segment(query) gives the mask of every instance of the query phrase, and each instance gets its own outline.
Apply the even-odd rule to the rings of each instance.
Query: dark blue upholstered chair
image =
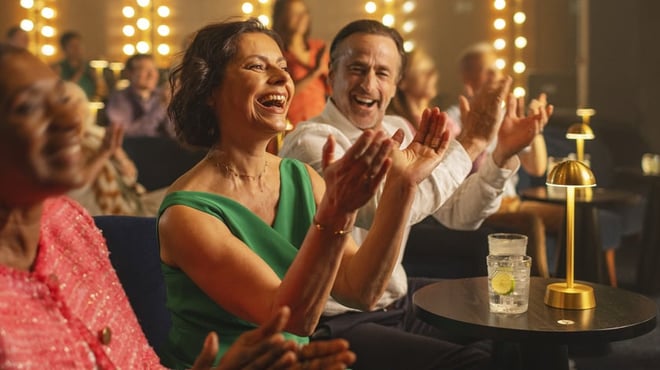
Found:
[[[113,266],[129,299],[130,303],[151,346],[155,349],[159,348],[166,338],[171,324],[170,314],[165,305],[166,291],[160,267],[159,247],[157,236],[156,219],[152,217],[108,216],[95,216],[94,220],[98,228],[102,230],[110,252],[110,259]]]
[[[171,185],[178,177],[191,168],[204,157],[205,153],[202,151],[192,151],[183,147],[173,139],[161,137],[126,137],[123,141],[123,148],[136,165],[138,172],[138,180],[148,191],[159,189]]]

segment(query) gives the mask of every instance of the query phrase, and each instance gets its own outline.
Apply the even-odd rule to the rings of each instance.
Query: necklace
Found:
[[[239,172],[234,168],[227,163],[223,163],[217,160],[215,161],[213,160],[212,155],[208,155],[207,159],[211,160],[214,163],[216,167],[224,169],[227,175],[231,176],[231,177],[244,179],[250,181],[257,181],[261,180],[267,169],[268,165],[268,159],[264,159],[264,166],[262,170],[259,174],[255,175],[251,175]]]

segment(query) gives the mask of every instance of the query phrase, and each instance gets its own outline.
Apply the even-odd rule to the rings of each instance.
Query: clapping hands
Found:
[[[463,125],[462,130],[457,139],[464,147],[473,161],[494,140],[499,130],[502,119],[502,114],[512,81],[511,77],[507,77],[497,81],[493,84],[482,88],[469,100],[463,96],[459,97],[460,102],[461,118]]]
[[[290,310],[286,307],[281,307],[269,321],[260,327],[241,335],[225,354],[215,370],[236,370],[240,369],[265,370],[276,370],[280,369],[299,370],[345,369],[355,361],[355,355],[348,350],[348,343],[342,339],[334,340],[313,342],[300,348],[295,342],[285,340],[281,333],[290,317]],[[194,364],[192,370],[211,370],[218,350],[218,339],[216,333],[210,333],[206,338],[203,349]]]
[[[537,135],[541,133],[553,111],[553,106],[547,104],[547,99],[545,94],[541,94],[538,99],[534,99],[530,103],[528,112],[525,116],[524,107],[524,97],[516,98],[510,93],[507,100],[507,110],[498,133],[498,142],[493,154],[493,159],[496,164],[500,165],[513,156],[517,154],[526,147],[530,145]]]
[[[376,132],[366,129],[359,139],[352,145],[341,159],[334,161],[335,139],[330,135],[323,149],[322,168],[326,186],[325,197],[336,210],[347,213],[353,212],[360,208],[372,197],[391,166],[392,161],[389,157],[395,143],[382,132]]]
[[[449,132],[447,128],[447,115],[443,113],[437,107],[432,109],[425,109],[420,120],[419,128],[413,140],[408,147],[403,150],[394,150],[392,154],[393,162],[392,174],[397,174],[407,179],[412,183],[416,185],[429,176],[432,171],[437,167],[449,145]],[[403,140],[403,132],[400,130],[393,135],[392,139],[401,144]]]

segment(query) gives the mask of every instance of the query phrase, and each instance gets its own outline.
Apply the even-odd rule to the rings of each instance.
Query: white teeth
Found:
[[[372,104],[376,101],[372,99],[357,97],[356,95],[355,99],[358,103],[367,104],[367,105]]]
[[[261,97],[259,100],[260,103],[275,101],[282,103],[286,102],[286,97],[285,95],[277,94],[268,94],[268,95]]]

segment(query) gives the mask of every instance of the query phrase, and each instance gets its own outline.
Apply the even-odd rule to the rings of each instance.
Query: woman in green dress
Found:
[[[217,331],[222,340],[218,360],[239,335],[261,324],[283,305],[291,308],[291,316],[284,329],[286,338],[304,344],[315,329],[329,294],[346,305],[368,311],[383,293],[399,254],[399,248],[417,184],[439,163],[448,144],[448,135],[438,112],[427,112],[414,142],[407,149],[399,150],[400,132],[389,138],[384,133],[367,130],[343,158],[334,160],[334,139],[330,136],[323,150],[324,179],[302,162],[270,155],[266,150],[268,142],[286,128],[286,114],[294,91],[278,37],[255,20],[210,24],[198,31],[172,76],[173,95],[169,110],[179,138],[186,144],[209,149],[206,157],[171,185],[159,211],[159,235],[162,265],[173,324],[166,345],[160,351],[163,364],[177,368],[190,367],[209,330]],[[357,210],[369,200],[380,185],[384,190],[370,234],[359,249],[350,236]],[[378,84],[374,75],[369,81]]]

